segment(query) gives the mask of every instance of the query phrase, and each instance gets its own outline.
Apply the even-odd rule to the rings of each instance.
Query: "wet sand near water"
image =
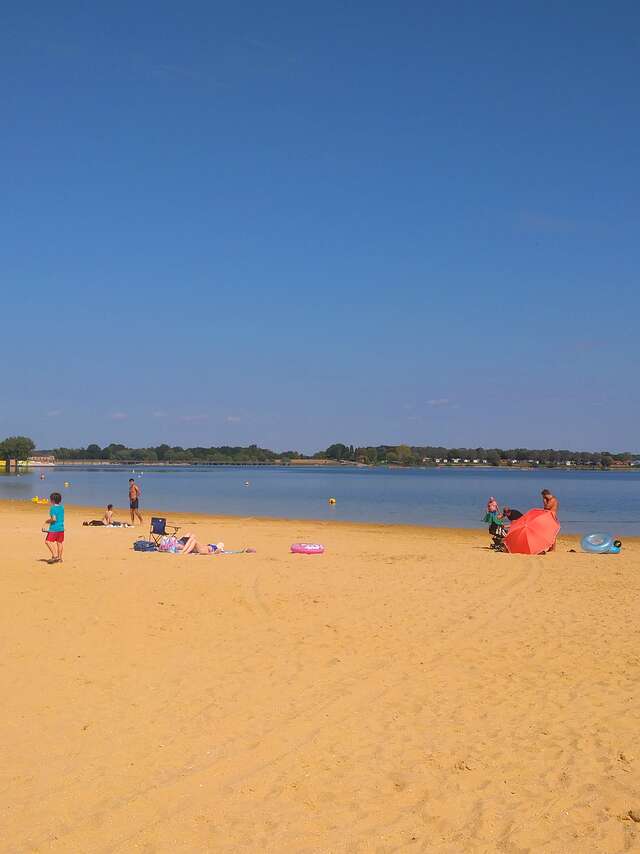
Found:
[[[605,854],[640,849],[640,541],[626,540],[620,556],[570,554],[579,538],[561,537],[556,554],[534,557],[494,554],[486,532],[343,523],[206,517],[188,513],[167,516],[205,542],[224,541],[227,548],[256,547],[253,555],[189,556],[135,553],[130,546],[142,530],[82,528],[82,519],[101,518],[103,510],[68,506],[64,564],[49,566],[41,529],[48,508],[2,501],[1,596],[0,851],[105,854],[113,852],[350,852],[371,852]],[[290,555],[294,541],[323,542],[324,556]]]

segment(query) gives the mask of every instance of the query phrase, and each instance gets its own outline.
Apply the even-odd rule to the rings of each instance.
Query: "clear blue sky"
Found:
[[[0,18],[1,133],[0,138],[0,276],[2,283],[0,434],[31,434],[40,447],[120,441],[129,444],[249,444],[314,451],[333,442],[639,449],[640,203],[638,72],[640,65],[640,7],[637,2],[292,2],[62,2],[5,3]]]

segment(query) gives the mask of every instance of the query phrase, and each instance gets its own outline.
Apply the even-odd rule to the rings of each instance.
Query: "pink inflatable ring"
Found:
[[[293,543],[290,548],[291,552],[295,554],[304,554],[311,555],[324,553],[324,546],[320,544],[300,543]]]

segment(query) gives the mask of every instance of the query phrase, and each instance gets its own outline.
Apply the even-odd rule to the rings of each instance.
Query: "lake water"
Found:
[[[522,511],[540,505],[540,490],[548,487],[561,501],[561,521],[565,532],[611,531],[622,535],[640,535],[640,472],[598,472],[545,470],[473,469],[406,469],[327,467],[146,467],[134,470],[123,466],[55,466],[19,475],[0,475],[0,498],[27,500],[37,494],[43,496],[55,490],[62,492],[65,503],[102,506],[112,502],[118,509],[120,518],[126,518],[128,478],[134,476],[142,491],[141,510],[190,511],[225,515],[344,520],[480,528],[488,496],[495,495],[501,506],[507,504]],[[329,497],[336,497],[336,506],[328,505]]]

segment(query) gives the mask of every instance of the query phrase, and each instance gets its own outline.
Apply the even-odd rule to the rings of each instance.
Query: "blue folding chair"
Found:
[[[167,525],[167,521],[166,518],[160,517],[151,517],[150,529],[149,534],[150,539],[159,547],[161,538],[165,536],[175,536],[180,529],[178,526]]]

